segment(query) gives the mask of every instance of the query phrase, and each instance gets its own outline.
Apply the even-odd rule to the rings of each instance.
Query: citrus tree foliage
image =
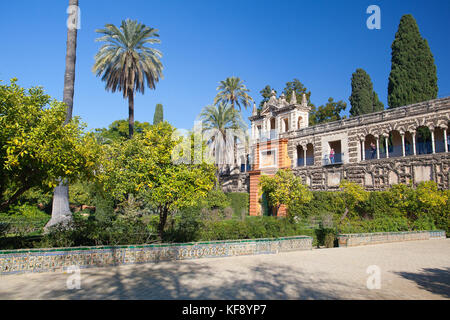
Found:
[[[309,202],[312,200],[313,196],[312,192],[303,184],[300,177],[296,177],[290,170],[280,170],[273,176],[262,175],[260,179],[261,193],[266,195],[269,206],[279,209],[281,205],[285,205],[289,212],[289,209]]]
[[[435,213],[434,209],[442,207],[449,201],[448,192],[438,190],[437,185],[434,181],[427,181],[419,184],[414,191],[411,185],[400,184],[392,186],[389,192],[392,205],[400,209],[408,218],[413,220],[420,219]]]
[[[34,187],[39,187],[46,192],[58,184],[59,178],[71,180],[91,175],[96,164],[96,159],[99,148],[92,134],[83,134],[83,127],[76,118],[64,125],[66,116],[66,105],[45,95],[42,88],[32,88],[27,90],[17,85],[14,78],[9,85],[0,85],[0,194],[1,200],[0,209],[5,208],[15,201],[25,192]]]
[[[344,202],[345,207],[345,211],[341,218],[341,221],[345,219],[350,211],[354,211],[355,206],[360,203],[368,200],[369,194],[362,186],[356,183],[345,180],[341,180],[340,187],[342,191],[342,197],[339,199]]]
[[[105,146],[104,160],[99,178],[105,189],[119,201],[123,201],[131,194],[143,198],[154,207],[159,214],[159,235],[162,237],[168,215],[178,209],[188,206],[195,205],[198,200],[205,197],[215,184],[215,167],[203,162],[198,164],[182,163],[175,164],[172,160],[172,154],[176,146],[182,142],[182,137],[177,136],[173,127],[165,121],[153,126],[141,135],[135,135],[129,140],[117,142]]]

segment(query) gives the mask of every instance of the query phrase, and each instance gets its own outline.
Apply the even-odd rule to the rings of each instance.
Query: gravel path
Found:
[[[322,249],[266,255],[203,259],[103,268],[81,269],[81,288],[69,290],[66,284],[70,274],[58,273],[44,273],[0,276],[0,299],[255,299],[450,299],[450,239],[417,241],[374,245],[361,247]],[[369,290],[366,283],[369,276],[366,269],[372,265],[378,266],[381,273],[381,288]]]

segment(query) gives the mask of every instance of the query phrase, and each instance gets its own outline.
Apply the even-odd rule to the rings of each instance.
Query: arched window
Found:
[[[365,160],[370,160],[377,159],[377,151],[376,138],[371,134],[369,134],[365,136],[364,147],[365,156]]]
[[[423,154],[430,154],[432,153],[431,136],[431,132],[428,127],[422,126],[421,126],[417,128],[416,133],[416,152],[418,155]]]
[[[394,130],[389,133],[388,146],[389,157],[399,157],[403,156],[402,141],[402,139],[399,131],[395,130]]]

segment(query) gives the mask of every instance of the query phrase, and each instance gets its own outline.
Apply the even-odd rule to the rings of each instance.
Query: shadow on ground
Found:
[[[439,269],[437,268],[424,268],[422,272],[418,273],[406,272],[395,272],[399,275],[406,279],[416,282],[419,287],[432,293],[440,295],[447,298],[450,298],[450,268]]]
[[[199,264],[181,263],[163,263],[129,266],[125,269],[117,268],[112,268],[107,271],[100,269],[91,269],[82,273],[81,290],[49,290],[41,294],[39,299],[225,299],[229,300],[242,299],[339,299],[340,297],[327,290],[322,281],[314,279],[300,270],[285,266],[269,267],[258,265],[250,269],[252,280],[241,275],[232,276],[233,269],[218,273],[210,267]],[[344,284],[330,281],[326,284],[344,291],[353,290]],[[315,279],[323,278],[316,273]]]

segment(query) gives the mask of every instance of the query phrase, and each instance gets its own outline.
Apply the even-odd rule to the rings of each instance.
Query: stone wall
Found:
[[[220,185],[221,185],[224,192],[249,192],[249,186],[250,182],[249,179],[249,175],[246,171],[245,173],[239,173],[227,175],[221,175],[219,178]]]
[[[371,233],[349,234],[344,234],[338,235],[338,239],[339,247],[345,247],[367,245],[385,243],[407,241],[421,240],[440,239],[446,239],[445,231],[439,230],[433,231],[424,231],[402,232],[393,232]]]
[[[411,182],[416,186],[419,182],[434,180],[440,189],[448,189],[450,184],[450,153],[442,153],[440,154],[434,154],[403,157],[366,161],[362,162],[328,166],[324,167],[298,167],[293,169],[296,176],[302,177],[302,180],[313,190],[322,190],[326,191],[338,190],[341,179],[345,179],[359,184],[369,191],[384,190],[395,184],[403,183],[407,184]]]
[[[280,252],[312,249],[312,237],[306,236],[289,237],[262,239],[221,241],[200,242],[194,243],[141,245],[129,246],[111,246],[89,247],[45,249],[28,249],[4,251],[0,251],[0,275],[40,272],[61,272],[72,266],[76,266],[80,268],[101,267],[132,264],[147,263],[162,261],[193,259],[201,258],[264,254],[274,254]]]
[[[450,153],[440,153],[434,154],[391,158],[387,159],[371,160],[355,163],[349,163],[340,165],[295,167],[293,169],[294,174],[301,177],[304,183],[308,185],[313,191],[329,191],[338,190],[341,179],[345,179],[359,184],[369,191],[387,190],[392,185],[401,183],[406,184],[412,183],[416,185],[421,182],[430,180],[435,181],[440,189],[450,189]],[[220,178],[224,192],[250,192],[250,181],[248,172],[239,174],[226,176]]]
[[[441,189],[450,189],[450,156],[449,149],[450,142],[447,138],[450,124],[450,97],[426,101],[397,108],[303,128],[292,127],[288,132],[278,132],[274,139],[261,141],[257,136],[250,145],[250,157],[258,165],[258,145],[266,143],[276,144],[276,141],[287,141],[287,156],[290,160],[290,164],[282,164],[293,169],[296,175],[301,176],[304,182],[314,190],[337,190],[341,180],[346,179],[360,184],[368,190],[384,190],[395,184],[402,183],[407,184],[411,182],[415,185],[423,181],[434,180]],[[225,182],[224,191],[245,191],[250,192],[250,182],[247,175],[239,174],[220,179]],[[423,144],[419,146],[419,129],[429,128],[432,149],[424,155]],[[342,163],[330,165],[327,161],[331,146],[338,144]],[[311,150],[313,163],[306,163],[302,150]],[[372,159],[371,143],[377,144],[375,159]],[[388,152],[382,147],[391,138],[390,148]],[[261,117],[252,116],[249,120],[256,121]],[[299,166],[297,162],[301,157],[303,165]]]

